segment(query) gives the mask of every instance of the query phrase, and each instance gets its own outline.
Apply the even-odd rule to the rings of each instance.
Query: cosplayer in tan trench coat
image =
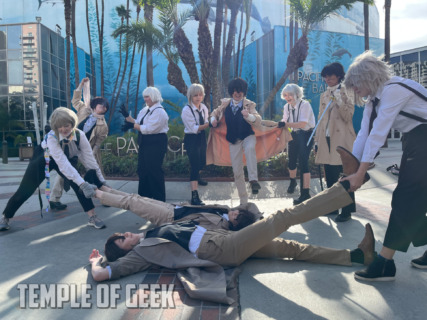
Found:
[[[345,76],[343,65],[335,62],[324,67],[321,74],[328,86],[325,92],[321,94],[318,118],[319,120],[331,100],[332,102],[326,111],[318,125],[314,140],[317,147],[315,147],[316,153],[315,163],[324,165],[327,187],[331,187],[339,178],[342,171],[342,165],[340,157],[336,150],[338,146],[344,147],[348,150],[352,150],[356,135],[353,127],[354,101],[354,91],[346,89],[342,82]],[[335,219],[336,222],[343,222],[351,219],[351,213],[356,211],[355,201],[347,207],[343,208],[341,212]],[[338,210],[336,210],[330,214],[338,214]],[[350,193],[351,197],[354,199],[354,193]]]

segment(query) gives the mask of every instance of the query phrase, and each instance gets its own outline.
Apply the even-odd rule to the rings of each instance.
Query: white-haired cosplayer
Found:
[[[281,97],[288,102],[284,107],[283,116],[281,124],[286,124],[286,127],[292,130],[292,136],[293,140],[289,142],[288,147],[289,162],[288,165],[290,177],[290,184],[287,191],[290,195],[294,192],[297,184],[296,180],[297,168],[297,160],[299,164],[301,180],[300,197],[294,200],[294,205],[301,203],[310,198],[309,190],[311,177],[308,163],[309,157],[313,144],[313,139],[307,147],[307,144],[315,125],[315,120],[312,108],[309,102],[303,99],[303,89],[295,84],[287,84],[281,92]]]
[[[361,162],[359,169],[356,173],[346,178],[350,183],[350,190],[355,191],[361,186],[363,177],[369,166],[386,140],[391,127],[403,133],[402,144],[403,150],[398,183],[392,198],[392,209],[381,253],[366,270],[356,272],[355,277],[360,280],[377,281],[385,281],[394,280],[396,270],[393,258],[396,250],[406,252],[411,243],[415,246],[427,245],[427,220],[426,216],[427,208],[427,123],[427,90],[420,84],[412,80],[391,75],[389,65],[368,51],[357,57],[347,72],[344,84],[349,89],[353,89],[357,99],[366,101],[361,127],[353,147],[353,153]],[[411,261],[413,266],[427,269],[427,251],[423,257]]]
[[[163,100],[160,91],[154,87],[147,87],[143,92],[143,97],[146,105],[139,113],[136,119],[132,118],[123,104],[120,111],[125,118],[125,123],[122,127],[123,132],[129,129],[136,129],[138,132],[138,143],[139,147],[138,156],[138,171],[139,179],[138,194],[142,196],[162,201],[166,201],[164,173],[162,168],[163,160],[167,150],[167,142],[168,122],[169,118],[161,103]]]

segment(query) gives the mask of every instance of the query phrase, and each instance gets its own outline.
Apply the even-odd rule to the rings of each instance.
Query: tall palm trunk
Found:
[[[190,77],[191,83],[200,83],[195,60],[192,48],[192,45],[181,26],[180,26],[175,23],[175,31],[173,35],[173,41],[176,47],[180,57]]]
[[[128,59],[129,55],[129,51],[127,48],[125,55],[125,59],[124,66],[120,83],[114,103],[111,107],[110,115],[108,123],[109,126],[111,122],[117,105],[118,100],[120,96],[122,86],[124,81],[127,68]],[[129,15],[127,15],[126,18],[126,24],[128,27],[129,23]],[[129,1],[131,0],[127,0],[127,10],[129,13]],[[126,94],[128,95],[128,91]]]
[[[216,15],[214,34],[214,42],[212,62],[212,75],[213,73],[212,82],[212,100],[213,108],[219,105],[221,96],[220,75],[219,69],[220,63],[221,36],[222,23],[223,19],[223,14],[224,0],[217,0]]]
[[[234,1],[229,1],[228,6],[231,12],[230,15],[230,27],[229,27],[227,43],[223,60],[222,75],[224,88],[230,77],[230,71],[231,55],[233,51],[234,39],[235,39],[236,25],[238,10],[241,5],[243,0],[232,0]]]
[[[391,0],[385,0],[385,46],[384,50],[385,54],[385,61],[388,62],[390,61],[390,16],[391,4]]]
[[[243,29],[243,15],[244,11],[242,6],[241,11],[241,15],[240,20],[241,18],[240,25],[238,40],[237,51],[235,57],[235,64],[234,77],[237,77],[239,68],[239,62],[240,48],[241,40]]]
[[[147,44],[146,53],[146,72],[147,86],[154,86],[153,55],[153,47],[149,40]],[[144,5],[144,17],[147,22],[152,23],[153,21],[153,14],[154,8],[153,6],[146,3]]]
[[[364,22],[364,33],[365,51],[368,50],[369,50],[369,5],[367,1],[365,0],[363,4]]]
[[[136,93],[135,102],[134,117],[136,117],[137,113],[138,100],[139,96],[139,90],[140,82],[142,71],[142,67],[144,52],[144,45],[141,50],[141,54],[140,59],[138,76]]]
[[[76,16],[75,18],[76,12],[76,0],[71,0],[71,14],[72,12],[71,21],[71,33],[73,41],[73,54],[74,60],[75,80],[75,87],[77,88],[80,82],[79,79],[79,72],[78,57],[77,48],[76,33],[75,28],[76,30],[75,22],[76,24]]]
[[[136,42],[134,42],[133,47],[131,60],[130,67],[130,71],[128,77],[127,89],[126,102],[126,106],[128,106],[129,98],[130,87],[131,79],[133,68],[134,61],[136,49]],[[138,3],[136,11],[137,13],[136,22],[140,21],[139,20],[139,16],[141,9],[141,8]],[[136,92],[136,95],[138,95],[138,92]]]
[[[100,62],[101,82],[101,96],[105,97],[104,90],[104,80],[103,51],[103,41],[104,21],[104,0],[101,0],[101,22],[99,18],[98,0],[95,0],[96,6],[97,25],[98,29],[98,36],[100,55]]]
[[[212,83],[212,75],[213,71],[212,67],[213,63],[213,51],[212,40],[208,24],[207,17],[208,19],[209,9],[204,17],[199,17],[198,40],[200,63],[201,61],[201,67],[202,81],[205,91],[205,95],[204,102],[207,107],[210,108],[210,94]]]
[[[246,0],[245,4],[246,20],[246,25],[245,32],[242,42],[243,40],[242,47],[242,51],[240,59],[240,69],[238,75],[238,77],[241,77],[243,66],[243,62],[245,51],[247,35],[250,29],[251,10],[252,4],[252,0]]]
[[[71,45],[70,36],[71,28],[70,24],[71,20],[71,5],[70,0],[64,0],[64,10],[66,30],[66,89],[66,98],[67,108],[71,108],[71,103],[70,105],[71,100],[70,87],[70,49]]]
[[[90,54],[91,68],[92,79],[91,79],[93,91],[93,96],[96,96],[96,78],[94,61],[93,56],[92,45],[91,40],[91,36],[89,20],[88,0],[86,0],[86,19],[88,34],[88,38]]]

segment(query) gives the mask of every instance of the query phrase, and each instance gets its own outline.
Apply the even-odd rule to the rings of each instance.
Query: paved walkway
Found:
[[[112,282],[106,282],[111,286],[100,286],[93,281],[89,273],[87,259],[92,248],[102,249],[105,239],[114,232],[135,231],[148,227],[146,223],[128,211],[97,205],[96,212],[107,224],[107,229],[97,230],[86,226],[87,219],[71,190],[62,200],[68,204],[68,209],[60,212],[49,212],[40,217],[38,195],[34,194],[20,209],[11,223],[11,230],[0,233],[0,319],[92,319],[96,318],[119,319],[235,319],[239,317],[246,319],[426,319],[427,272],[410,267],[410,260],[421,255],[426,248],[415,248],[411,246],[407,254],[397,253],[395,257],[397,272],[396,282],[368,284],[353,280],[353,273],[363,266],[345,267],[291,261],[249,260],[242,265],[239,280],[240,307],[214,304],[194,300],[185,295],[174,272],[169,270],[151,270]],[[370,171],[371,180],[356,193],[357,212],[351,221],[339,224],[334,222],[332,217],[326,216],[292,228],[281,236],[297,241],[336,248],[355,248],[363,236],[365,223],[370,222],[376,235],[376,249],[380,250],[389,215],[391,195],[398,178],[385,171],[387,167],[400,161],[400,142],[392,141],[376,160],[376,167]],[[143,296],[144,290],[126,295],[127,284],[176,284],[172,297],[175,308],[157,308],[153,302],[150,307],[131,308],[134,295]],[[261,192],[251,199],[267,214],[281,208],[291,206],[293,200],[285,192],[289,181],[263,181]],[[0,209],[4,208],[7,201],[17,188],[28,162],[10,158],[8,164],[0,164]],[[201,197],[209,203],[219,203],[234,206],[239,204],[236,188],[229,182],[211,182],[208,186],[200,188]],[[63,284],[70,294],[70,298],[61,309],[52,304],[40,309],[41,302],[37,300],[37,294],[50,284]],[[188,200],[191,191],[187,182],[167,182],[167,202]],[[137,181],[115,180],[108,182],[115,188],[128,192],[137,192]],[[117,305],[103,305],[106,296],[111,296],[113,284],[119,284]],[[19,299],[25,288],[35,288],[36,298],[32,302],[27,293],[26,300]],[[311,187],[312,195],[319,191],[319,180],[313,178]],[[92,286],[85,290],[84,284]],[[30,302],[36,307],[30,309]],[[42,189],[42,199],[46,202]],[[84,301],[90,301],[86,307]]]

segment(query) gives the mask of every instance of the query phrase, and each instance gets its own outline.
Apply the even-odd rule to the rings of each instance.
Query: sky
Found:
[[[427,46],[427,0],[392,0],[391,7],[391,36],[390,40],[391,46],[391,53]],[[384,25],[385,15],[384,6],[385,0],[375,0],[376,5],[380,16],[380,37],[384,39]]]

